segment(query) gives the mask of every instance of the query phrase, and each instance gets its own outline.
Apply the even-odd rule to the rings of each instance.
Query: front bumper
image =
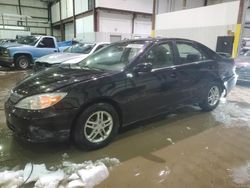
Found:
[[[76,109],[62,110],[57,110],[49,108],[39,111],[34,111],[19,109],[15,108],[13,104],[9,100],[5,104],[5,111],[7,126],[13,131],[14,135],[20,138],[28,141],[37,143],[46,142],[60,142],[68,140],[70,136],[70,132],[71,126],[75,117],[76,117],[77,111]]]
[[[0,66],[8,67],[12,67],[14,64],[14,59],[12,57],[6,56],[0,56]]]

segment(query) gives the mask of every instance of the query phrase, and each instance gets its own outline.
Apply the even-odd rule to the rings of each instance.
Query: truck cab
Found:
[[[23,36],[25,37],[18,38],[16,42],[14,43],[7,43],[6,45],[0,46],[0,66],[11,67],[15,67],[18,69],[26,69],[38,58],[52,53],[59,52],[59,47],[58,49],[56,38],[51,36]]]

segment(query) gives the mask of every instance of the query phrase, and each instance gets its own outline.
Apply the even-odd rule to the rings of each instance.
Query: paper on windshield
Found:
[[[128,48],[137,48],[141,49],[143,46],[143,44],[129,44],[125,47]]]

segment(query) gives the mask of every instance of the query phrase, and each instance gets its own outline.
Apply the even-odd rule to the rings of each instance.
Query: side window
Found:
[[[164,43],[166,44],[161,44],[153,47],[146,55],[143,60],[144,63],[152,63],[154,69],[155,68],[160,68],[172,66],[174,65],[174,61],[172,48],[171,48],[169,43]]]
[[[181,62],[180,63],[182,64],[195,62],[205,60],[207,59],[202,52],[190,44],[186,43],[182,43],[178,42],[179,43],[176,43],[177,48],[179,52]]]
[[[44,38],[39,42],[38,47],[41,48],[55,48],[54,40],[51,38],[45,38],[47,37]]]

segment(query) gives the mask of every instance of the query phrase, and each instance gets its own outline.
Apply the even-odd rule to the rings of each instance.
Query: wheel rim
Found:
[[[20,68],[24,69],[28,67],[29,61],[27,59],[23,58],[19,60],[19,64]]]
[[[208,98],[208,103],[211,107],[212,106],[216,105],[220,98],[220,91],[218,87],[217,86],[213,86],[209,91]]]
[[[112,131],[113,125],[113,119],[110,113],[109,113],[105,111],[97,111],[89,116],[85,124],[84,129],[84,135],[87,140],[93,143],[101,142],[107,139],[110,135]]]

